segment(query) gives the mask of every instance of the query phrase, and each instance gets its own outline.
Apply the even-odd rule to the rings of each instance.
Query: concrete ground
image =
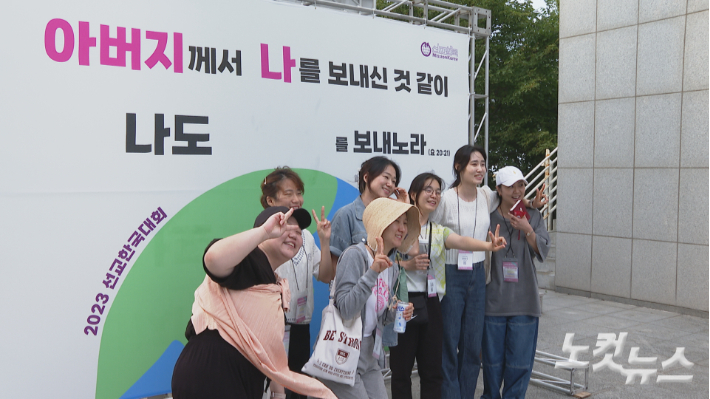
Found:
[[[604,358],[603,354],[593,356],[599,333],[614,333],[617,338],[622,331],[628,333],[622,352],[614,361],[625,369],[647,369],[658,370],[646,384],[640,384],[640,376],[631,383],[626,385],[626,378],[619,373],[608,369],[592,371],[590,366],[588,392],[591,398],[607,399],[618,398],[709,398],[708,372],[709,364],[708,344],[709,340],[708,319],[648,308],[548,291],[543,298],[543,314],[540,320],[537,350],[557,355],[565,355],[562,348],[566,333],[575,333],[573,346],[589,346],[587,353],[579,356],[580,360],[590,362],[591,367]],[[530,384],[525,398],[562,398],[570,396]],[[663,370],[662,363],[674,355],[677,347],[685,347],[685,358],[694,364],[689,368],[676,364]],[[649,364],[633,365],[628,361],[632,347],[638,347],[638,358],[657,357],[656,361]],[[658,375],[692,375],[692,382],[656,382]],[[566,374],[549,366],[536,363],[533,370],[562,377]],[[414,398],[419,399],[419,378],[415,376],[412,381]],[[479,398],[483,391],[482,379],[480,375],[475,398]],[[614,348],[604,353],[613,353]]]

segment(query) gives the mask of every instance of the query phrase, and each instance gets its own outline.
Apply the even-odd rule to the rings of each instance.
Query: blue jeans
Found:
[[[446,264],[446,293],[441,302],[443,325],[442,372],[443,376],[442,393],[442,398],[451,399],[463,399],[473,398],[480,370],[481,348],[485,309],[485,274],[483,262],[473,264],[473,270],[459,270],[457,265]]]
[[[538,332],[539,318],[532,316],[513,316],[507,317],[485,316],[485,323],[483,341],[483,367],[484,393],[481,398],[490,399],[501,399],[500,388],[504,385],[502,397],[508,399],[524,399],[533,368]]]

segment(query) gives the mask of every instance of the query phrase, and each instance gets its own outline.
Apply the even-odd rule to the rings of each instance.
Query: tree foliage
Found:
[[[558,51],[559,37],[559,0],[546,0],[546,8],[538,10],[534,9],[530,0],[447,0],[452,3],[489,9],[492,15],[492,34],[490,38],[489,85],[489,164],[493,171],[507,165],[517,166],[526,174],[544,158],[546,148],[551,150],[557,146]],[[485,52],[485,40],[476,40],[476,66]],[[485,112],[483,101],[477,101],[475,112],[477,126]],[[477,80],[476,93],[484,93],[484,80],[481,75]],[[376,6],[381,9],[391,2],[379,0]],[[483,128],[476,143],[482,145],[484,141]],[[422,8],[416,8],[413,16],[422,17]],[[406,13],[406,7],[398,7],[394,12]],[[453,23],[453,17],[443,22]],[[430,18],[437,14],[430,11]],[[467,24],[466,20],[461,20],[462,25]]]
[[[546,148],[551,150],[557,146],[557,126],[559,15],[558,0],[547,0],[547,7],[542,10],[534,10],[530,1],[472,0],[466,4],[492,10],[492,33],[490,40],[489,92],[490,96],[489,111],[489,164],[492,170],[508,165],[516,166],[527,173],[544,158]],[[476,43],[477,61],[482,56],[485,50],[483,45]],[[478,102],[475,115],[484,115],[483,102]],[[475,91],[483,93],[483,79]],[[482,143],[483,137],[476,141]]]

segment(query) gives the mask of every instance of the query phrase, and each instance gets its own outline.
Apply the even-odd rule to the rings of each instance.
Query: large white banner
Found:
[[[5,321],[0,336],[0,385],[3,397],[32,398],[134,398],[169,392],[172,367],[185,342],[184,329],[190,316],[194,290],[204,277],[201,258],[208,241],[250,228],[259,209],[259,182],[277,165],[296,167],[306,183],[305,208],[325,206],[329,216],[357,195],[354,178],[361,162],[375,155],[387,155],[402,167],[404,188],[418,173],[433,170],[450,182],[453,152],[467,140],[468,79],[467,36],[353,13],[260,0],[222,2],[154,1],[96,2],[98,1],[16,1],[4,4],[0,18],[4,49],[0,62],[1,81],[0,211],[1,313]]]

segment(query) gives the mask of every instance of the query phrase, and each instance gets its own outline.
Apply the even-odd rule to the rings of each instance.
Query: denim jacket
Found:
[[[340,208],[335,214],[331,222],[332,228],[330,243],[330,250],[332,255],[340,256],[346,248],[352,245],[358,244],[366,241],[367,234],[363,222],[363,215],[365,206],[359,195],[353,202]]]

